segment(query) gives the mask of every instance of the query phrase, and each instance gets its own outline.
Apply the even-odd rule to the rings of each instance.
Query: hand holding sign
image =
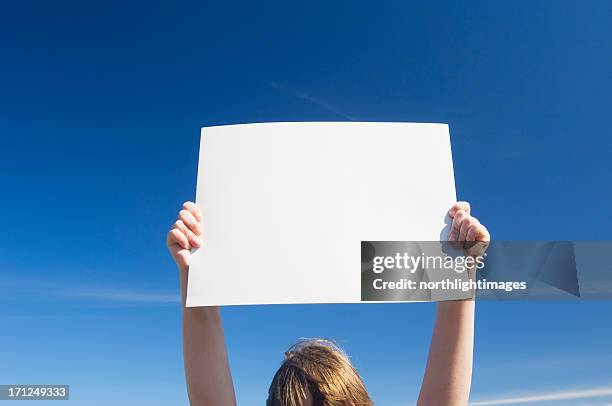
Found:
[[[200,224],[202,217],[201,209],[194,202],[185,202],[183,205],[183,210],[179,211],[178,218],[167,235],[167,245],[170,252],[180,271],[186,271],[190,264],[190,252],[191,248],[199,248],[202,244],[202,228]]]

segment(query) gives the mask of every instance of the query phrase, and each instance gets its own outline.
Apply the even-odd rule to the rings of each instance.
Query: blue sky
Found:
[[[271,2],[265,3],[23,1],[0,5],[0,225],[0,319],[0,383],[70,383],[73,405],[122,404],[175,405],[186,403],[181,356],[177,274],[164,246],[164,236],[182,202],[194,198],[200,126],[265,121],[393,121],[444,122],[450,124],[458,197],[469,202],[496,239],[610,239],[611,164],[610,109],[612,102],[612,3],[608,1],[551,1],[467,2]],[[239,404],[262,404],[272,375],[286,347],[300,337],[322,336],[336,339],[351,354],[379,406],[413,405],[418,391],[433,320],[433,304],[400,305],[334,305],[235,307],[222,310]],[[482,303],[478,304],[473,399],[493,402],[527,396],[534,405],[612,405],[611,302],[555,303]]]

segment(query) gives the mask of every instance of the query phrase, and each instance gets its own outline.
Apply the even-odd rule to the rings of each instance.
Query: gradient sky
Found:
[[[201,126],[266,121],[402,121],[450,123],[458,197],[471,202],[475,213],[497,239],[610,239],[612,187],[612,139],[609,127],[612,99],[612,1],[502,1],[294,2],[101,2],[24,0],[0,5],[0,320],[0,383],[70,383],[73,405],[116,404],[178,405],[186,403],[181,355],[177,273],[164,245],[165,234],[182,202],[194,198],[199,134]],[[557,303],[478,303],[472,399],[482,405],[506,404],[499,400],[527,396],[533,405],[612,405],[612,302]],[[264,403],[269,382],[286,348],[299,337],[321,336],[336,339],[351,354],[378,406],[405,406],[416,400],[433,320],[434,304],[231,307],[222,310],[239,405],[256,405]]]

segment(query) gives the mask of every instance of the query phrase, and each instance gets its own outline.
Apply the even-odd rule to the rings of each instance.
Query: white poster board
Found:
[[[203,210],[203,247],[193,251],[188,283],[187,306],[310,303],[351,303],[360,301],[360,241],[438,241],[446,238],[447,211],[456,200],[448,125],[443,124],[332,122],[293,122],[234,125],[202,128],[196,200]]]

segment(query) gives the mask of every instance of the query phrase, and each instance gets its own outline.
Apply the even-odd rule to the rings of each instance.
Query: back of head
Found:
[[[330,341],[321,339],[312,339],[299,342],[291,347],[285,354],[285,359],[276,373],[269,390],[267,406],[369,406],[373,405],[362,380],[344,352],[340,348]]]

